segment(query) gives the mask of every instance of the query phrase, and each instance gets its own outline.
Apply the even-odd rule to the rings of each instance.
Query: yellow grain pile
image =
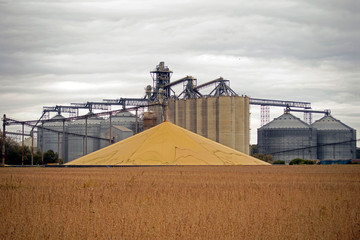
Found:
[[[117,143],[77,159],[66,164],[67,165],[270,165],[267,163],[240,152],[232,149],[168,122],[164,122],[157,126]]]

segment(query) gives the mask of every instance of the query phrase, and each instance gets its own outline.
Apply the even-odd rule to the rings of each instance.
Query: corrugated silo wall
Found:
[[[112,125],[111,137],[113,138],[116,136],[112,133],[115,131],[114,126],[123,126],[129,129],[134,133],[135,133],[136,129],[136,116],[130,115],[132,116],[115,116],[117,115],[113,116],[111,121],[111,126],[110,124],[110,119],[103,120],[100,124],[100,137],[102,138],[109,139],[110,135],[110,125],[111,127]],[[100,149],[110,145],[110,141],[106,140],[100,139],[99,144],[100,142]],[[138,119],[138,133],[142,127],[139,123],[140,123],[140,119]],[[112,139],[116,142],[125,139],[120,137],[119,139]],[[144,114],[144,119],[146,122],[146,114]],[[127,138],[127,134],[125,134],[124,137],[126,136]]]
[[[181,127],[185,128],[198,134],[205,137],[242,152],[249,154],[249,138],[250,134],[249,123],[249,97],[237,97],[221,96],[219,97],[211,97],[194,99],[180,100],[169,100],[168,109],[168,120],[176,124]]]
[[[73,135],[70,133],[80,134],[84,134],[85,130],[83,129],[82,125],[74,123],[70,123],[72,124],[69,124],[67,130],[70,134],[67,134],[67,138],[68,154],[68,161],[71,161],[80,157],[84,155],[84,138],[80,136]]]
[[[316,148],[311,148],[312,146],[316,146],[317,138],[316,129],[312,128],[300,129],[290,129],[292,128],[284,129],[263,129],[259,128],[258,131],[258,148],[260,153],[273,155],[274,160],[283,160],[287,163],[296,158],[299,158],[313,160],[317,159]]]
[[[60,158],[66,161],[67,159],[67,152],[66,143],[65,146],[65,154],[63,157],[63,125],[62,121],[60,122],[54,122],[46,123],[44,124],[44,128],[43,132],[41,126],[37,128],[37,144],[38,148],[44,152],[48,151],[49,150],[53,150],[54,152],[59,154]],[[60,132],[59,134],[55,132],[45,129],[49,129],[54,130]],[[66,142],[66,137],[65,140]]]
[[[95,151],[100,149],[100,139],[92,138],[90,138],[88,137],[87,142],[87,154],[88,154]],[[88,136],[89,136],[100,137],[100,124],[89,124],[88,129]]]
[[[109,138],[110,136],[110,123],[105,121],[103,121],[100,125],[100,137],[103,138]],[[110,141],[108,140],[100,140],[99,139],[100,149],[106,147],[110,145]],[[112,126],[114,126],[114,124],[112,121]],[[112,137],[114,137],[113,134]]]
[[[353,154],[352,155],[352,159],[356,159],[356,142],[357,144],[356,137],[356,131],[354,128],[352,131],[352,140],[353,140],[351,144],[351,149]]]
[[[100,139],[88,137],[89,138],[85,139],[85,133],[86,133],[84,121],[78,120],[70,124],[69,123],[67,130],[69,133],[67,136],[67,141],[68,156],[67,161],[71,161],[78,158],[97,150],[100,149]],[[93,123],[89,119],[87,127],[87,135],[89,136],[100,137],[100,122]],[[71,133],[79,134],[84,136],[71,135]],[[87,142],[87,146],[85,149],[85,142]]]
[[[356,138],[356,131],[352,129],[350,130],[318,130],[318,144],[319,146],[317,151],[319,160],[348,160],[356,158],[356,141],[354,141]],[[337,143],[340,142],[346,142],[342,144],[331,144],[333,143]]]

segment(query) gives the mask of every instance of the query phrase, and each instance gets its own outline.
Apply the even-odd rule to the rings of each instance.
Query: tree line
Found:
[[[23,147],[11,137],[6,137],[5,146],[5,165],[31,165],[31,148],[27,146]],[[53,163],[58,163],[58,153],[56,153],[52,150],[49,150],[43,153],[43,159],[42,159],[40,149],[35,149],[33,157],[33,165],[39,165]],[[2,154],[3,142],[3,136],[1,132],[0,143],[0,154]],[[24,157],[22,162],[22,154],[24,151]],[[60,158],[60,164],[62,161]]]

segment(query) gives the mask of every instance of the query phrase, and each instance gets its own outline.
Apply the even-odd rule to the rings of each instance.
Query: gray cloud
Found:
[[[173,79],[178,79],[186,75],[194,75],[200,83],[222,76],[231,80],[231,87],[240,94],[246,94],[252,97],[312,102],[314,108],[323,109],[332,107],[334,116],[355,128],[360,129],[358,116],[349,113],[359,112],[359,71],[360,55],[359,2],[350,0],[340,1],[330,0],[267,1],[263,0],[251,1],[152,1],[139,0],[117,1],[37,1],[0,1],[0,107],[0,111],[21,119],[25,116],[35,118],[40,115],[42,106],[130,96],[139,97],[143,96],[145,86],[152,83],[149,73],[159,61],[165,61],[174,72]],[[252,113],[252,128],[256,130],[259,119],[258,113]],[[282,110],[273,110],[277,113]]]

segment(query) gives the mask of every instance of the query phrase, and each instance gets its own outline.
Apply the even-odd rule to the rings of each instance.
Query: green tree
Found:
[[[281,160],[277,160],[272,163],[275,164],[273,165],[280,164],[284,165],[285,163],[285,161]]]
[[[315,163],[313,160],[305,160],[300,158],[296,158],[292,160],[291,160],[289,164],[290,165],[301,165],[305,164],[307,165],[311,165]]]
[[[58,153],[56,153],[52,150],[51,149],[49,150],[48,151],[44,153],[44,158],[43,156],[44,162],[44,164],[53,163],[57,163],[58,161]]]
[[[258,152],[258,148],[257,144],[252,144],[251,147],[251,152],[252,156],[254,154],[260,153]]]
[[[21,165],[22,163],[22,146],[18,143],[12,138],[7,136],[6,138],[5,149],[5,164],[10,165]],[[49,151],[44,153],[44,163],[53,163],[57,162],[57,153],[55,154],[51,149],[50,153]],[[24,165],[31,165],[31,150],[28,146],[24,146]],[[41,152],[38,148],[34,153],[33,159],[34,161],[34,165],[40,165],[42,164],[41,159]],[[1,134],[0,141],[0,154],[2,153],[3,141],[3,137],[1,131],[0,133]]]
[[[5,164],[13,165],[17,165],[21,164],[21,148],[19,145],[15,140],[10,137],[6,137],[5,146]],[[1,132],[0,145],[0,151],[2,154],[3,141],[3,137]]]
[[[41,153],[40,149],[37,149],[35,153],[34,151],[33,162],[34,160],[34,165],[39,165],[43,164],[41,162]]]

